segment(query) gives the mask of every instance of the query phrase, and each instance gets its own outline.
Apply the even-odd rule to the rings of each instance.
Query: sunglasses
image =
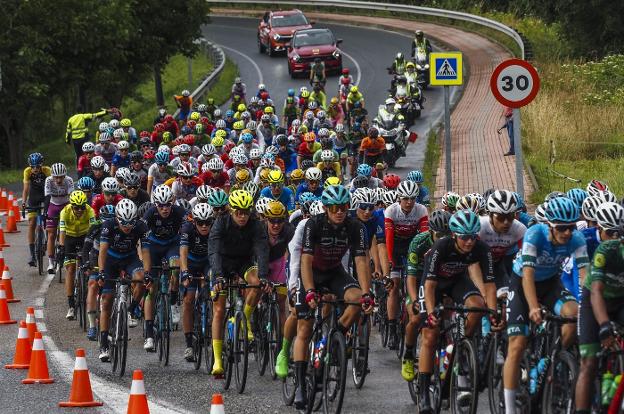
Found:
[[[360,202],[358,205],[358,209],[367,210],[373,211],[375,209],[375,205],[371,203],[364,203]]]
[[[515,213],[499,214],[501,213],[494,213],[493,215],[496,219],[497,220],[501,222],[513,222],[515,218]]]
[[[180,156],[190,156],[190,153],[179,153]]]
[[[347,204],[341,204],[337,205],[333,205],[327,206],[327,210],[331,213],[333,213],[344,212],[348,210],[349,205]]]
[[[156,203],[156,206],[159,208],[171,208],[172,204],[173,203]]]
[[[475,234],[457,234],[457,236],[460,240],[465,241],[469,241],[476,240],[478,236]]]
[[[281,188],[285,185],[282,183],[271,183],[270,186],[274,188]]]
[[[268,222],[271,224],[277,225],[282,224],[284,223],[286,219],[284,218],[267,218]]]
[[[194,177],[190,176],[182,176],[181,178],[184,180],[190,180]]]
[[[86,210],[86,206],[84,205],[80,206],[74,205],[72,205],[72,209],[76,211],[82,211]]]
[[[560,233],[561,233],[568,232],[566,231],[572,232],[577,228],[575,224],[559,225],[552,225],[551,223],[551,227],[556,231]]]
[[[118,219],[120,225],[124,227],[133,227],[135,226],[137,221],[136,219],[130,220],[124,220]]]
[[[127,186],[126,189],[129,190],[137,190],[140,188],[137,186]]]
[[[215,220],[210,219],[208,220],[196,220],[195,222],[198,227],[208,227],[212,225],[214,221]]]
[[[249,209],[234,209],[232,213],[238,216],[248,216],[251,214],[251,210]]]
[[[104,195],[109,196],[114,196],[118,193],[116,192],[109,192],[105,191],[104,194]]]

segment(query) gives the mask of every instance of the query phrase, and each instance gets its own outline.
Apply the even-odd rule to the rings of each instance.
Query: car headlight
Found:
[[[296,53],[294,53],[292,57],[292,58],[295,62],[299,62],[300,60],[300,56]]]
[[[281,37],[280,36],[280,35],[276,33],[273,35],[273,39],[276,41],[279,41]]]
[[[333,57],[337,59],[341,58],[340,57],[340,52],[337,50],[335,50],[332,54]]]

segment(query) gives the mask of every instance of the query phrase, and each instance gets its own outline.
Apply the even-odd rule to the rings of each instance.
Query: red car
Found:
[[[342,39],[336,39],[333,34],[329,29],[303,29],[295,32],[288,48],[288,70],[291,77],[301,74],[309,73],[310,68],[315,59],[319,58],[324,62],[327,74],[332,73],[340,73],[342,70],[342,54],[338,48],[338,44],[342,43]]]
[[[295,31],[302,29],[307,29],[312,28],[312,23],[308,21],[303,13],[297,9],[287,11],[274,11],[276,12],[267,11],[264,15],[258,27],[257,39],[259,52],[266,53],[270,56],[274,56],[277,52],[286,51],[288,45]]]

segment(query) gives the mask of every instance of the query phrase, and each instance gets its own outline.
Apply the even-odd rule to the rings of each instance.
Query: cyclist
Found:
[[[92,201],[91,206],[97,217],[99,215],[99,211],[102,206],[110,204],[111,205],[116,206],[119,201],[123,198],[119,193],[119,185],[116,179],[112,177],[106,177],[102,182],[101,188],[102,192],[94,197],[93,197]]]
[[[140,187],[140,179],[138,175],[132,172],[124,181],[124,188],[120,190],[120,195],[125,198],[129,199],[136,204],[137,208],[144,203],[150,201],[150,198],[147,192]]]
[[[268,178],[269,186],[261,190],[260,196],[279,201],[286,206],[288,212],[293,212],[295,209],[295,198],[291,189],[284,186],[285,177],[281,170],[273,170],[269,172]]]
[[[360,164],[356,170],[356,175],[351,182],[349,186],[351,188],[355,188],[358,186],[355,186],[356,181],[361,181],[363,186],[367,187],[372,189],[383,188],[383,180],[372,176],[373,168],[368,164]]]
[[[379,131],[375,126],[368,129],[368,135],[361,142],[359,150],[359,156],[362,161],[363,162],[369,165],[373,165],[379,162],[384,162],[384,155],[386,150],[384,137],[379,136]]]
[[[238,95],[243,103],[244,103],[246,95],[246,84],[242,82],[241,78],[240,77],[236,77],[232,86],[231,91],[231,99],[234,99],[234,96]]]
[[[99,156],[94,156],[91,160],[90,164],[91,166],[91,171],[85,176],[95,180],[95,185],[92,191],[95,195],[101,193],[101,185],[104,179],[109,176],[108,173],[108,167],[103,157]]]
[[[316,134],[313,132],[306,132],[303,137],[303,142],[299,146],[297,152],[297,167],[303,169],[302,164],[304,160],[312,160],[314,155],[317,151],[321,150],[321,144],[316,141]]]
[[[82,155],[78,158],[77,169],[78,179],[88,174],[91,170],[91,166],[90,162],[94,155],[95,149],[95,145],[91,142],[85,142],[82,146]]]
[[[110,166],[114,156],[117,151],[117,144],[113,143],[111,133],[105,132],[100,134],[98,139],[98,143],[95,147],[95,155],[103,157],[106,163]]]
[[[399,307],[399,292],[401,281],[401,274],[404,268],[404,264],[411,239],[417,234],[428,231],[428,220],[426,207],[416,203],[419,189],[413,181],[403,181],[398,185],[397,190],[399,201],[387,207],[384,213],[386,247],[391,269],[390,277],[394,280],[388,293],[387,304],[387,311],[390,335],[388,341],[389,349],[395,349],[398,344],[398,339],[396,333],[396,319]]]
[[[75,188],[83,191],[87,197],[87,202],[90,206],[93,196],[93,191],[96,185],[95,181],[89,177],[86,176],[79,179],[76,183]]]
[[[179,267],[179,246],[180,240],[179,231],[187,215],[185,209],[173,203],[175,198],[172,189],[165,185],[160,185],[153,190],[152,200],[155,205],[148,209],[142,219],[147,225],[149,232],[142,245],[148,249],[150,259],[146,261],[143,255],[146,282],[150,291],[144,303],[145,317],[145,334],[144,349],[149,352],[154,352],[154,300],[160,280],[156,277],[152,279],[150,273],[152,265],[160,266],[164,261],[168,262],[169,266],[175,268]],[[172,270],[170,276],[170,296],[172,324],[179,324],[180,314],[177,304],[178,300],[178,270]]]
[[[575,228],[579,217],[578,206],[567,197],[559,197],[550,200],[545,212],[547,223],[534,224],[526,232],[523,240],[522,253],[515,258],[509,290],[515,293],[509,297],[507,318],[509,342],[507,356],[504,367],[504,397],[506,414],[516,413],[516,391],[520,370],[520,362],[528,341],[529,319],[538,325],[542,322],[542,311],[540,305],[563,316],[573,316],[577,314],[578,306],[573,295],[563,287],[560,277],[562,263],[570,256],[574,256],[580,275],[581,284],[584,282],[588,260],[586,243],[583,235]],[[564,347],[569,347],[575,338],[575,324],[565,324],[562,328],[562,342]]]
[[[479,217],[470,210],[460,210],[449,219],[449,228],[453,235],[444,237],[435,242],[426,256],[422,286],[419,296],[421,317],[426,318],[427,323],[423,330],[423,339],[419,355],[419,413],[431,413],[432,409],[429,394],[430,381],[433,370],[433,353],[438,342],[440,319],[434,312],[435,307],[441,302],[443,293],[448,296],[456,303],[469,307],[485,308],[486,302],[490,308],[496,309],[496,291],[494,281],[492,258],[489,247],[478,239],[480,227]],[[466,336],[471,338],[480,326],[482,314],[477,312],[468,314],[466,326]],[[458,379],[460,387],[466,385],[467,379],[460,375]],[[468,393],[460,393],[460,405],[463,399],[474,397]],[[494,319],[493,324],[497,328],[498,324]]]
[[[172,182],[171,189],[175,198],[189,200],[195,196],[196,189],[201,185],[203,185],[203,181],[197,177],[197,170],[190,162],[182,162],[177,165],[176,170],[177,178]]]
[[[147,189],[148,195],[151,195],[153,189],[160,185],[165,183],[167,180],[173,176],[171,169],[168,165],[169,163],[169,153],[162,151],[158,151],[155,156],[155,163],[150,166],[148,170],[147,185]]]
[[[230,209],[229,213],[218,216],[211,230],[208,245],[208,254],[210,258],[213,291],[217,294],[223,290],[227,281],[238,277],[243,278],[249,285],[258,285],[266,280],[269,275],[268,259],[269,247],[266,231],[261,221],[252,215],[253,199],[250,193],[244,190],[236,190],[229,195],[228,202]],[[212,328],[214,359],[212,374],[220,377],[223,373],[223,367],[221,355],[223,340],[223,323],[225,308],[225,296],[220,294],[214,304]],[[250,289],[247,293],[243,311],[247,320],[248,338],[253,339],[250,318],[260,297],[256,289]]]
[[[312,331],[313,322],[308,311],[317,307],[320,298],[319,293],[321,289],[326,288],[339,298],[349,302],[359,301],[365,313],[370,313],[374,305],[374,298],[370,293],[370,269],[366,257],[366,241],[364,227],[358,220],[347,216],[350,198],[349,191],[342,185],[328,187],[323,191],[322,200],[326,213],[312,217],[305,223],[300,268],[301,274],[297,296],[297,313],[299,318],[294,352],[295,370],[297,381],[294,404],[297,409],[306,408],[306,376],[308,345]],[[338,327],[344,335],[359,316],[360,307],[347,306],[338,322]],[[348,250],[354,261],[358,279],[357,281],[346,272],[342,265],[342,258]]]
[[[48,274],[54,274],[55,270],[54,253],[57,226],[60,212],[68,202],[69,195],[74,189],[73,179],[67,175],[67,170],[64,164],[60,163],[56,163],[51,166],[51,175],[46,178],[44,184],[44,208],[47,217],[46,230],[48,235],[47,242],[48,267],[47,270]],[[55,265],[61,266],[60,262]]]
[[[352,85],[346,99],[346,108],[352,122],[356,121],[357,116],[352,116],[351,111],[354,109],[364,109],[365,105],[364,98],[362,94],[359,90],[358,86]]]
[[[188,222],[183,225],[180,232],[180,246],[179,250],[180,260],[180,268],[181,292],[183,299],[183,318],[182,322],[186,345],[183,357],[189,362],[193,361],[193,308],[196,291],[204,282],[200,284],[198,280],[192,277],[208,277],[210,268],[208,253],[208,242],[210,230],[215,218],[212,207],[205,203],[198,203],[192,210],[193,222]]]
[[[44,158],[42,154],[38,153],[31,153],[28,158],[29,167],[24,168],[23,179],[22,204],[22,210],[27,209],[33,209],[41,206],[45,200],[44,186],[47,178],[51,175],[51,168],[43,165]],[[29,246],[30,256],[29,265],[33,267],[36,265],[35,254],[35,230],[37,223],[37,219],[38,211],[34,210],[27,213],[28,223],[28,233],[27,238]]]
[[[80,190],[74,190],[69,197],[69,204],[64,207],[60,213],[59,226],[59,238],[57,250],[56,261],[60,267],[62,262],[66,269],[65,287],[68,300],[68,311],[65,319],[72,320],[75,318],[74,278],[76,270],[76,253],[81,251],[84,239],[89,230],[89,227],[95,223],[95,215],[93,209],[88,205],[86,194]]]
[[[202,173],[200,177],[205,184],[213,188],[219,188],[223,189],[226,193],[229,192],[230,184],[229,175],[223,171],[224,162],[219,158],[214,158],[209,160],[206,164],[202,166]]]
[[[423,185],[424,177],[421,171],[417,170],[413,170],[408,173],[406,177],[406,180],[412,181],[418,184],[419,190],[419,194],[417,200],[418,203],[426,206],[430,206],[430,193],[428,188]]]
[[[115,207],[115,219],[109,219],[103,222],[100,234],[100,242],[98,260],[98,266],[100,270],[98,277],[98,282],[101,288],[100,343],[100,351],[99,358],[101,362],[108,362],[110,358],[109,345],[109,324],[115,286],[114,281],[104,279],[119,278],[124,271],[133,280],[144,280],[144,265],[149,266],[150,255],[146,238],[148,231],[147,225],[137,217],[137,206],[129,200],[123,199]],[[128,310],[129,315],[133,315],[145,290],[142,284],[137,284],[133,290],[131,303]],[[137,253],[140,240],[143,263]]]
[[[315,58],[313,63],[310,68],[310,78],[309,76],[310,85],[314,87],[314,91],[318,87],[323,90],[326,83],[326,70],[324,62],[322,62],[320,58]]]
[[[322,179],[325,180],[330,177],[337,177],[342,181],[342,176],[341,165],[339,161],[338,154],[334,151],[330,149],[325,149],[320,152],[320,156],[321,162],[317,163],[317,168],[321,170],[322,174]]]
[[[593,257],[591,269],[582,286],[578,325],[579,333],[579,342],[581,359],[580,372],[576,383],[575,402],[576,413],[589,414],[594,388],[593,383],[597,374],[597,354],[602,348],[611,349],[615,346],[613,322],[624,323],[624,312],[622,306],[622,299],[624,299],[624,242],[624,207],[614,203],[606,203],[597,210],[596,214],[599,225],[609,238],[599,245]]]
[[[151,150],[149,150],[144,153],[138,150],[130,153],[130,164],[129,168],[132,173],[138,175],[140,187],[144,190],[147,190],[147,174],[149,166],[155,161],[155,153]]]
[[[129,146],[128,141],[122,140],[117,145],[117,151],[113,157],[111,163],[111,175],[114,176],[116,171],[120,168],[124,167],[128,169],[130,165]]]

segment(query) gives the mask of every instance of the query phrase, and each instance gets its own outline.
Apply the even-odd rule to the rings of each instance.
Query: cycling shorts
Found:
[[[438,279],[435,291],[435,306],[441,304],[444,296],[447,296],[451,298],[455,304],[464,304],[468,297],[473,296],[482,296],[479,290],[475,285],[466,272],[464,274],[447,279]],[[427,312],[427,309],[425,305],[425,290],[424,288],[425,280],[422,279],[418,290],[419,298],[418,297],[420,313],[426,316]]]
[[[579,317],[577,326],[577,330],[579,341],[580,354],[582,358],[591,357],[595,357],[601,348],[599,333],[600,327],[595,317],[591,303],[591,291],[583,286],[581,293],[581,302],[579,308]],[[620,323],[624,323],[624,307],[622,307],[622,298],[605,299],[606,307],[610,320]]]
[[[275,283],[286,283],[286,259],[283,255],[277,259],[269,263],[269,277],[266,279],[270,282]],[[287,286],[277,288],[277,293],[283,295],[287,295]]]
[[[313,268],[313,277],[315,289],[319,292],[325,290],[334,295],[339,299],[344,299],[344,295],[347,290],[354,288],[360,288],[358,282],[343,269],[342,265],[324,272]],[[298,319],[308,319],[313,317],[307,304],[306,300],[306,293],[301,278],[299,278],[297,291],[295,301],[295,305]]]
[[[81,252],[83,243],[84,243],[85,236],[76,237],[65,235],[65,256],[64,265],[72,264],[76,264],[76,257],[77,253]]]
[[[508,327],[507,331],[509,336],[528,336],[529,332],[529,311],[527,302],[523,292],[522,279],[519,275],[513,273],[511,277],[507,301],[507,321]],[[565,303],[573,301],[576,302],[575,298],[568,290],[564,288],[559,277],[554,277],[546,280],[535,282],[536,293],[539,304],[545,307],[556,315],[560,315],[561,309]]]
[[[179,257],[179,246],[177,242],[165,245],[161,245],[156,243],[151,243],[149,247],[151,262],[152,266],[161,266],[163,260],[166,260],[169,264],[169,266],[177,266],[176,262]]]
[[[48,207],[47,214],[46,229],[56,228],[58,226],[59,218],[61,210],[65,207],[67,203],[59,205],[54,204],[50,203]]]
[[[411,239],[399,239],[395,237],[394,244],[393,253],[392,257],[393,267],[391,271],[391,277],[396,278],[401,277],[401,272],[405,265]]]
[[[141,272],[144,270],[142,261],[139,258],[137,254],[134,254],[122,259],[115,258],[109,255],[106,258],[104,268],[104,273],[106,278],[114,278],[118,277],[122,271],[134,278],[137,272]],[[110,280],[106,280],[102,289],[102,294],[110,294],[114,292],[115,288],[115,282]]]
[[[247,282],[247,277],[251,271],[257,270],[257,266],[249,260],[243,260],[244,258],[235,259],[231,259],[227,257],[222,257],[222,263],[223,275],[222,275],[225,279],[230,280],[236,276],[240,277]],[[214,278],[211,276],[211,286],[212,296],[216,295],[213,291],[214,282]],[[224,290],[221,293],[222,297],[228,293]]]
[[[198,262],[188,259],[188,269],[191,274],[195,277],[199,277],[201,275],[205,276],[209,276],[210,268],[210,264],[209,260]],[[182,296],[184,296],[186,292],[192,292],[196,291],[199,286],[199,280],[194,279],[190,281],[189,285],[185,287],[180,283],[180,291]]]

